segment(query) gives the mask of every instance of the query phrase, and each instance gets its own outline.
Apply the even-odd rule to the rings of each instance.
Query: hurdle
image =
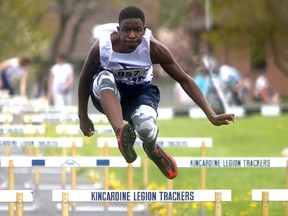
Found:
[[[11,147],[38,147],[36,148],[45,147],[57,147],[64,148],[71,147],[73,153],[74,155],[77,147],[82,147],[83,145],[83,139],[79,137],[69,137],[65,138],[63,137],[59,138],[51,137],[14,137],[16,138],[8,137],[1,137],[0,143],[0,147],[10,146]],[[40,179],[38,167],[35,167],[36,169],[34,178],[36,190],[39,187]]]
[[[78,122],[79,120],[77,115],[72,115],[57,113],[38,113],[34,114],[23,114],[23,117],[22,117],[24,125],[26,123],[38,124],[43,122],[48,123],[67,122]]]
[[[6,104],[1,102],[4,100],[5,102],[5,100],[10,98],[9,91],[10,90],[5,89],[1,89],[0,92],[0,99],[1,97],[0,103],[1,101],[0,106]]]
[[[6,114],[1,113],[0,116],[0,123],[3,124],[8,124],[12,123],[14,118],[12,114],[8,113],[10,114],[4,113]]]
[[[116,191],[112,190],[52,190],[52,202],[62,202],[62,216],[69,216],[69,202],[93,202],[91,203],[100,202],[123,202],[127,203],[152,202],[215,202],[215,216],[222,216],[222,202],[228,202],[232,201],[232,194],[231,190],[120,190]],[[128,216],[132,215],[127,212]]]
[[[9,137],[9,135],[14,134],[20,135],[18,134],[24,135],[41,134],[41,135],[45,134],[45,125],[39,124],[41,125],[28,125],[10,124],[5,124],[0,126],[0,134],[4,134],[4,135]],[[5,147],[5,156],[8,156],[10,153],[10,146],[8,145],[6,146]],[[30,155],[32,154],[32,150],[29,146],[29,153]],[[4,140],[6,139],[4,136]]]
[[[183,167],[202,168],[200,169],[213,168],[250,168],[254,169],[261,168],[286,168],[286,185],[288,189],[288,158],[282,157],[221,157],[206,157],[198,158],[194,157],[194,158],[185,157],[179,158],[176,157],[174,158],[179,167]],[[286,207],[286,213],[288,216],[288,204]]]
[[[38,136],[43,136],[44,133],[45,135],[45,125],[41,124],[37,125],[30,125],[32,124],[25,125],[14,124],[10,125],[2,125],[0,129],[1,131],[2,132],[9,137],[11,137],[8,135],[12,135],[16,134],[18,135],[20,134],[26,136],[26,135],[33,136],[31,135]],[[36,183],[37,186],[39,182],[39,168],[35,168],[35,171],[34,180]],[[26,149],[28,153],[28,155],[32,155],[33,153],[33,148],[30,146],[28,146],[24,148]],[[9,146],[5,146],[5,156],[8,156],[10,153],[10,146],[8,145]],[[35,147],[35,150],[38,155],[39,153],[39,147]],[[4,141],[7,141],[6,138],[3,138]]]
[[[203,169],[210,168],[286,168],[286,183],[288,186],[288,158],[280,157],[174,157],[174,159],[179,167],[194,168],[199,168]]]
[[[3,134],[36,134],[34,133],[44,134],[45,132],[45,125],[30,125],[12,124],[14,125],[8,124],[3,124],[5,125],[0,125],[0,133]]]
[[[10,124],[12,123],[14,118],[12,114],[8,113],[4,113],[6,114],[0,114],[0,124],[3,124],[1,125],[6,124],[4,125]],[[6,156],[8,156],[10,151],[10,148],[9,147],[5,147],[4,151]],[[4,134],[4,131],[1,133]],[[5,134],[7,133],[5,130]]]
[[[288,189],[252,189],[252,201],[262,202],[262,216],[269,216],[269,201],[276,202],[288,202]],[[288,212],[286,207],[286,216]]]
[[[281,108],[279,104],[271,104],[267,105],[261,105],[260,112],[262,116],[280,116],[281,114]]]
[[[63,136],[70,135],[82,134],[82,132],[79,126],[80,125],[70,124],[58,124],[56,127],[56,133]],[[97,125],[94,129],[94,133],[99,135],[106,134],[114,133],[114,132],[111,126],[105,125]],[[76,182],[74,182],[74,180],[76,181],[76,169],[74,166],[72,169],[71,167],[72,173],[72,180],[71,189],[76,189]],[[66,169],[64,166],[61,170],[61,180],[62,182],[66,182],[66,177],[65,172],[66,174]],[[107,166],[104,167],[105,173],[106,174],[107,172],[107,175],[104,175],[104,187],[107,185],[105,184],[108,180],[109,176],[108,175],[109,170],[108,172],[109,167]],[[66,156],[66,150],[64,147],[62,151],[62,156]]]
[[[12,207],[14,207],[14,203],[16,203],[16,216],[23,216],[24,214],[24,204],[22,203],[29,203],[33,202],[33,191],[31,190],[0,190],[0,203],[9,203],[9,207],[11,203],[12,205],[13,203]],[[14,216],[14,208],[9,208],[8,213],[9,216]]]
[[[65,124],[60,124],[56,125],[56,133],[59,134],[71,135],[82,134],[82,130],[81,132],[79,125]],[[114,132],[111,126],[107,125],[97,125],[94,129],[95,134],[100,134],[114,133]]]
[[[283,168],[287,167],[287,162],[288,158],[280,157],[204,157],[206,158],[200,157],[183,157],[179,158],[175,157],[174,159],[178,162],[177,164],[183,167],[204,168],[202,167],[209,168]]]
[[[129,189],[132,189],[133,179],[133,167],[140,167],[141,163],[141,158],[138,157],[132,164],[128,164],[123,157],[27,157],[20,156],[16,157],[0,157],[1,164],[0,165],[2,167],[10,167],[10,164],[13,163],[14,167],[52,167],[56,168],[69,167],[94,167],[92,168],[99,167],[104,167],[106,166],[118,168],[128,167],[127,171],[128,175],[127,180]],[[130,205],[128,212],[132,211],[131,207]],[[8,174],[13,176],[11,173]],[[76,186],[72,188],[76,188]]]
[[[180,147],[197,148],[201,148],[201,157],[205,157],[205,148],[209,148],[212,147],[213,143],[212,142],[212,138],[197,138],[177,137],[158,137],[157,140],[157,144],[161,147]],[[101,148],[118,148],[118,144],[117,139],[108,137],[99,137],[97,140],[97,146]],[[148,168],[147,170],[148,165],[147,160],[148,162],[148,158],[145,152],[144,153],[144,168],[143,166],[144,171],[143,178],[144,188],[146,188],[148,183]],[[134,143],[134,147],[142,147],[142,142],[138,137]]]
[[[40,107],[36,107],[35,102],[34,105],[33,105],[22,107],[21,112],[21,122],[25,124],[27,123],[38,124],[43,122],[47,123],[47,122],[51,123],[52,122],[67,122],[65,121],[77,122],[78,120],[77,111],[77,107],[75,106],[65,106],[65,108],[61,107],[48,106],[50,105],[46,104],[45,105],[45,106]]]
[[[80,129],[79,125],[71,124],[59,124],[57,125],[56,126],[56,132],[58,135],[62,135],[64,136],[69,135],[73,135],[82,134],[82,132]],[[114,133],[114,132],[111,126],[105,125],[96,125],[94,129],[94,133],[100,135],[105,134],[109,134]],[[66,168],[62,168],[62,182],[65,182],[65,176]],[[64,147],[62,151],[62,156],[66,156],[66,150]],[[72,168],[72,174],[75,175],[75,168]],[[108,169],[108,167],[105,167],[105,169]],[[107,156],[109,155],[104,155]]]
[[[81,147],[83,146],[83,142],[82,138],[62,138],[56,137],[58,138],[52,137],[13,137],[15,138],[9,137],[1,137],[0,143],[0,147],[10,146],[13,147],[26,147],[30,146],[37,147],[72,147],[72,143],[73,144],[77,147]]]
[[[23,123],[27,123],[29,122],[34,124],[38,124],[44,122],[52,123],[65,122],[78,123],[79,119],[77,113],[77,111],[73,110],[77,108],[73,107],[70,107],[70,111],[68,106],[68,110],[67,112],[67,107],[65,107],[65,112],[62,111],[64,110],[60,110],[57,108],[49,107],[46,109],[42,109],[42,110],[31,113],[23,113],[22,115],[22,119]],[[88,113],[89,117],[93,120],[93,123],[108,123],[108,120],[106,116],[102,114]]]
[[[212,138],[199,138],[193,137],[195,138],[179,137],[158,137],[157,140],[157,144],[161,147],[180,147],[197,148],[201,148],[201,157],[205,157],[206,155],[206,148],[209,148],[213,146]],[[101,148],[106,148],[111,147],[115,148],[118,147],[117,139],[113,138],[101,137],[97,139],[97,146]],[[147,188],[148,182],[148,157],[144,151],[143,162],[143,184],[145,189]],[[206,171],[205,169],[201,169],[201,189],[206,189],[206,184],[205,186],[206,178]],[[167,188],[170,190],[174,189],[173,188],[173,180],[168,179],[167,182]],[[142,142],[138,137],[134,143],[134,147],[142,147]],[[167,206],[169,214],[168,216],[170,216],[173,214],[172,210],[173,206],[171,205],[174,203],[168,203],[168,206]],[[204,208],[204,204],[203,202],[202,209]],[[106,152],[108,151],[107,149]]]

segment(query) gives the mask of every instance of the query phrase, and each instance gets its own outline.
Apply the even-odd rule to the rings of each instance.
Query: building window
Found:
[[[266,69],[266,53],[265,46],[251,46],[251,66],[253,71],[258,72],[258,71],[260,72]]]

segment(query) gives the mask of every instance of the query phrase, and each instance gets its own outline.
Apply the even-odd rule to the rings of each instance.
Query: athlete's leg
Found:
[[[137,159],[137,155],[133,147],[136,138],[136,134],[133,127],[131,125],[127,124],[124,125],[124,122],[122,112],[122,108],[120,102],[120,94],[117,88],[113,74],[107,71],[101,71],[98,75],[94,81],[92,91],[94,103],[95,106],[106,115],[112,127],[115,132],[118,142],[120,151],[124,157],[127,163],[131,163]]]
[[[156,142],[158,130],[156,123],[157,114],[155,110],[151,107],[147,105],[140,105],[134,112],[131,117],[134,127],[138,134],[140,139],[143,141],[144,148],[148,150],[149,151],[154,152],[156,148]]]
[[[174,160],[170,155],[160,148],[160,146],[156,144],[157,137],[158,133],[158,128],[156,124],[156,120],[157,114],[155,110],[151,107],[147,105],[140,105],[135,111],[132,115],[131,119],[140,139],[143,141],[143,147],[148,156],[158,167],[161,171],[167,178],[172,179],[176,177],[178,172],[177,165]]]
[[[115,80],[112,73],[111,73],[107,71],[101,71],[95,79],[93,83],[93,93],[97,101],[97,98],[100,103],[102,111],[107,117],[111,125],[115,132],[119,131],[120,129],[124,124],[124,122],[122,114],[122,110],[120,102],[120,95],[118,90],[116,86]]]

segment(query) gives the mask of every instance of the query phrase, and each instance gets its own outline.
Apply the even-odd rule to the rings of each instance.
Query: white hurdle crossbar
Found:
[[[37,157],[13,156],[8,157],[0,157],[0,167],[10,167],[11,162],[13,162],[13,167],[43,167],[66,168],[68,167],[75,170],[76,168],[85,167],[115,167],[115,168],[128,167],[128,175],[132,175],[132,167],[141,167],[141,158],[138,157],[132,164],[128,164],[123,157]],[[71,188],[76,190],[76,170],[72,175],[72,179]],[[8,175],[14,176],[14,172]],[[38,186],[38,180],[35,185]],[[130,181],[128,178],[128,183]]]
[[[262,216],[269,216],[269,202],[272,201],[272,202],[288,202],[288,189],[252,189],[252,201],[261,202],[262,202]],[[287,203],[286,204],[286,215],[288,215],[288,207]]]
[[[45,125],[24,125],[9,124],[5,125],[1,125],[0,128],[0,133],[5,134],[11,133],[22,134],[45,134]]]
[[[45,125],[27,125],[9,124],[5,124],[0,126],[0,134],[3,134],[1,138],[6,139],[5,136],[11,137],[8,135],[15,134],[20,135],[18,134],[30,135],[41,134],[41,135],[45,134]],[[5,155],[8,156],[10,152],[10,145],[5,145]],[[1,143],[0,145],[1,147]]]
[[[263,199],[263,192],[268,192],[269,194],[268,201],[279,202],[288,202],[288,189],[252,189],[252,201],[262,201]]]
[[[65,124],[60,124],[56,126],[56,133],[59,134],[65,134],[69,135],[76,134],[82,134],[82,130],[81,132],[79,125]],[[105,134],[110,133],[108,134],[114,133],[114,132],[111,126],[107,125],[98,125],[96,126],[95,126],[94,130],[96,134]]]
[[[123,202],[127,203],[136,202],[188,202],[215,202],[215,216],[222,216],[222,202],[227,202],[232,201],[232,194],[231,190],[117,190],[119,191],[111,190],[52,190],[52,202],[62,202],[62,216],[69,215],[69,202]]]
[[[0,190],[0,203],[9,203],[8,210],[8,215],[14,215],[14,203],[16,203],[16,216],[23,216],[24,214],[24,208],[23,203],[29,203],[33,202],[33,191],[31,190]]]
[[[64,149],[65,148],[70,147],[72,148],[72,152],[75,152],[77,147],[82,147],[83,145],[83,138],[77,137],[56,137],[58,138],[52,137],[1,137],[0,143],[0,147],[4,146],[5,147],[36,147],[38,153],[40,147],[60,147]],[[38,187],[40,182],[40,174],[39,167],[35,167],[35,171],[34,178],[35,186]],[[64,185],[66,181],[65,172],[64,168],[61,171],[61,176],[62,184]],[[27,158],[20,163],[22,163],[25,161],[30,161],[29,157],[24,157]],[[73,173],[76,171],[72,169]],[[30,167],[32,166],[28,166],[26,167]]]
[[[82,147],[83,145],[83,139],[79,137],[69,137],[65,138],[43,137],[1,137],[0,143],[0,147],[6,146],[17,147],[64,147],[72,147],[73,145],[76,147]]]
[[[112,167],[127,167],[128,165],[123,157],[38,157],[12,156],[8,157],[0,157],[1,162],[0,167],[9,167],[9,161],[14,161],[14,167],[52,167],[56,168],[67,167],[103,167],[107,166]],[[141,158],[140,160],[139,156],[133,163],[133,167],[140,167]]]
[[[16,195],[20,193],[24,194],[23,195],[22,202],[33,202],[33,190],[0,190],[0,203],[4,203],[15,202],[15,203],[17,202]]]
[[[197,148],[202,147],[203,143],[205,143],[205,147],[212,147],[212,138],[193,138],[177,137],[179,138],[174,137],[168,138],[170,137],[158,137],[157,140],[157,144],[162,147],[193,147]],[[108,137],[99,137],[97,140],[97,146],[100,147],[105,147],[106,143],[108,144],[108,147],[112,147],[114,148],[118,147],[117,139]],[[142,142],[141,140],[137,138],[134,145],[136,147],[142,147]]]

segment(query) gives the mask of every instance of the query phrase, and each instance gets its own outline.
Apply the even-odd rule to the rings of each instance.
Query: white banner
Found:
[[[282,168],[286,167],[287,162],[288,158],[282,157],[229,157],[225,158],[215,157],[198,157],[200,158],[192,157],[174,157],[174,159],[179,167],[183,167],[204,168],[202,167],[211,168],[278,168]]]
[[[232,194],[231,190],[117,190],[119,191],[113,190],[52,190],[52,202],[62,202],[62,193],[67,191],[69,198],[69,202],[215,202],[215,192],[222,192],[222,201],[232,201]]]

